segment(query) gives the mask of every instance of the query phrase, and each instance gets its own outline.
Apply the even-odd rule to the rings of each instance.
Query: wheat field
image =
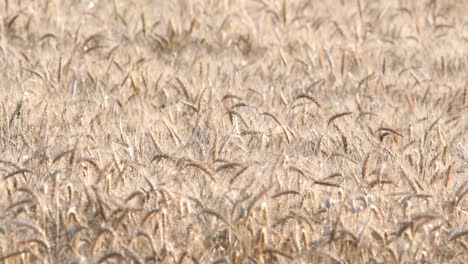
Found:
[[[468,2],[461,0],[400,1],[216,0],[140,1],[133,0],[37,1],[4,0],[0,4],[0,137],[0,263],[468,263]]]

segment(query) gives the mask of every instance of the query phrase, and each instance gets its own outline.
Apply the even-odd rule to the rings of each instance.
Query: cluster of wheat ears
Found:
[[[0,263],[466,263],[468,259],[468,2],[458,0],[398,1],[216,0],[136,0],[34,1],[5,0],[0,3],[0,249]]]

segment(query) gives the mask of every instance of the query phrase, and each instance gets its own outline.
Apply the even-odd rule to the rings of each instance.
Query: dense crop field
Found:
[[[0,5],[0,263],[468,263],[468,2],[463,0],[399,1],[216,0],[142,1],[130,0],[38,1],[4,0]]]

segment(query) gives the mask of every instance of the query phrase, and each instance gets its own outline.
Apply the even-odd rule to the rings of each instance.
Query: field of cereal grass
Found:
[[[0,188],[0,263],[464,263],[468,262],[468,3],[464,1],[391,1],[223,0],[134,1],[130,0],[40,1],[3,0],[0,5]]]

